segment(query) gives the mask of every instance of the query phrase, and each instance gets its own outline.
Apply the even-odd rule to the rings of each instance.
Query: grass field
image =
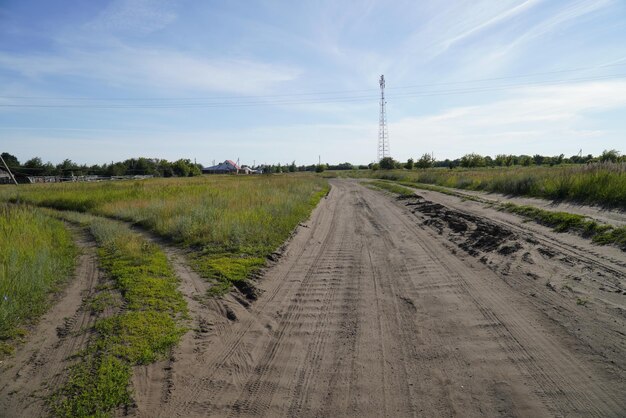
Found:
[[[593,204],[626,209],[626,163],[596,163],[598,164],[559,166],[550,167],[544,166],[464,169],[457,168],[453,170],[437,168],[422,170],[379,170],[375,171],[363,170],[348,172],[342,175],[360,177],[369,177],[435,185],[461,189],[486,191],[512,195],[528,196],[554,200],[564,200],[587,204]]]
[[[133,222],[161,236],[194,250],[192,264],[204,276],[220,284],[212,290],[218,294],[228,289],[232,283],[239,284],[253,272],[265,264],[265,258],[282,244],[299,222],[305,219],[328,189],[327,181],[311,174],[297,175],[247,176],[217,176],[177,179],[159,179],[129,182],[47,184],[24,187],[7,187],[0,189],[0,201],[29,204],[57,209],[84,212]]]
[[[40,210],[33,208],[18,207],[0,203],[0,300],[0,358],[13,350],[13,342],[26,332],[24,327],[44,312],[50,304],[50,296],[71,274],[74,264],[76,250],[70,233],[61,222],[44,214]]]

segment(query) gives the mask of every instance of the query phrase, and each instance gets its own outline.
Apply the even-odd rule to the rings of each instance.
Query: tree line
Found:
[[[460,167],[469,168],[543,165],[582,164],[597,162],[626,162],[626,156],[614,150],[606,150],[596,158],[592,154],[567,157],[562,154],[556,156],[499,154],[494,157],[471,153],[456,159],[435,160],[431,154],[424,154],[417,160],[410,158],[405,162],[397,161],[390,157],[385,157],[378,162],[365,165],[354,165],[348,162],[337,164],[296,165],[295,160],[290,164],[261,165],[255,168],[264,173],[272,173],[337,170],[372,169],[406,169],[439,167],[450,168]],[[149,175],[160,177],[188,177],[202,174],[202,165],[194,163],[189,159],[181,159],[171,162],[165,159],[147,158],[133,158],[109,164],[93,165],[78,164],[69,159],[55,165],[49,162],[44,163],[40,157],[34,157],[22,163],[13,155],[3,151],[1,155],[9,167],[16,175],[35,176],[59,176],[63,177],[96,175],[101,176]]]
[[[595,158],[592,154],[584,155],[574,155],[570,157],[566,157],[562,154],[555,156],[544,156],[537,154],[532,156],[528,155],[513,155],[499,154],[494,157],[488,156],[484,156],[474,153],[467,154],[460,158],[455,159],[435,160],[431,154],[424,154],[417,161],[411,158],[405,163],[397,161],[390,157],[382,158],[379,163],[372,163],[367,167],[371,169],[405,169],[439,167],[446,167],[451,169],[457,167],[471,168],[486,167],[499,167],[518,166],[547,165],[551,166],[563,164],[584,164],[598,162],[626,162],[626,155],[622,155],[619,151],[613,149],[602,151],[604,152]]]
[[[148,158],[133,158],[118,162],[111,162],[111,164],[93,165],[79,164],[67,159],[56,165],[49,162],[44,163],[40,157],[34,157],[22,163],[13,155],[5,152],[1,154],[9,167],[16,175],[33,176],[59,176],[63,177],[78,176],[87,176],[91,175],[104,176],[150,175],[158,177],[181,177],[196,176],[202,174],[202,164],[196,164],[189,159],[181,159],[171,162],[164,159]]]

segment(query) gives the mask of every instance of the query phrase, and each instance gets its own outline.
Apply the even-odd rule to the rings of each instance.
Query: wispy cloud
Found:
[[[474,26],[463,32],[441,42],[441,48],[440,53],[444,52],[452,46],[473,35],[480,33],[480,32],[503,22],[529,10],[544,0],[527,0],[522,3],[514,7],[505,10],[494,16],[487,16],[486,20],[479,22]]]
[[[91,30],[104,31],[113,31],[136,32],[145,34],[150,33],[163,28],[176,20],[177,16],[174,10],[174,2],[162,0],[116,0],[111,3],[93,20],[85,24],[84,28]]]
[[[613,0],[583,0],[569,3],[564,7],[558,10],[555,14],[533,26],[515,39],[510,42],[507,46],[500,51],[499,55],[503,55],[513,50],[534,39],[539,38],[567,24],[573,23],[575,20],[591,13],[607,7],[613,3]]]
[[[268,92],[276,84],[293,80],[298,77],[299,71],[293,68],[251,60],[239,59],[209,59],[169,50],[147,49],[124,47],[95,52],[87,51],[67,51],[60,55],[32,55],[0,53],[0,68],[17,72],[24,76],[32,78],[44,78],[50,76],[68,76],[95,79],[113,86],[138,87],[151,87],[158,91],[174,89],[182,89],[188,93],[190,89],[205,92],[226,92],[244,94],[256,94]]]

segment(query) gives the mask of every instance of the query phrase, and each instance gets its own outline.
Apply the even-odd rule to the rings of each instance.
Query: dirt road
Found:
[[[624,291],[626,268],[618,250],[588,252],[582,247],[558,241],[547,232],[530,231],[514,220],[500,219],[481,208],[445,206],[422,197],[400,201],[350,180],[332,180],[332,190],[290,242],[280,260],[268,270],[258,285],[264,293],[251,305],[235,297],[191,305],[195,326],[169,359],[134,379],[138,401],[134,413],[141,416],[438,416],[623,416],[626,412]],[[198,282],[189,271],[181,278]],[[194,286],[188,286],[186,296],[193,298]],[[155,380],[164,380],[157,391]]]

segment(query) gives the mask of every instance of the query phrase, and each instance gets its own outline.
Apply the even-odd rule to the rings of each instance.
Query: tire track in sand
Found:
[[[75,242],[81,250],[73,277],[70,282],[52,306],[30,333],[25,343],[17,349],[16,354],[6,360],[0,370],[0,410],[3,416],[20,417],[44,416],[48,414],[46,400],[58,387],[63,379],[65,370],[72,364],[71,356],[87,345],[90,334],[87,330],[94,324],[96,318],[84,304],[85,300],[95,294],[97,285],[103,278],[98,268],[95,242],[90,238],[86,232],[71,228],[75,235]]]

